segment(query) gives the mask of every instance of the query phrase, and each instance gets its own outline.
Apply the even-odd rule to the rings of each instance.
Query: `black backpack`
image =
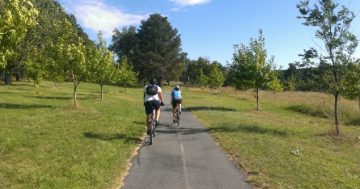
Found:
[[[158,89],[157,85],[153,84],[149,85],[146,87],[146,94],[149,95],[154,95],[158,94]]]

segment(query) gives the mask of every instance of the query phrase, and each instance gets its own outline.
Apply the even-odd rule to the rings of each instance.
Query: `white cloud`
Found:
[[[205,4],[211,1],[209,0],[171,0],[171,2],[173,2],[179,5],[184,6],[191,6],[201,4]]]
[[[69,7],[71,5],[70,11],[74,14],[82,26],[95,32],[102,31],[105,38],[109,38],[112,34],[113,30],[116,28],[121,28],[125,26],[135,25],[139,25],[141,20],[147,19],[148,15],[130,14],[109,6],[109,5],[105,4],[103,0],[77,0],[75,1],[67,0],[67,4],[66,7]]]

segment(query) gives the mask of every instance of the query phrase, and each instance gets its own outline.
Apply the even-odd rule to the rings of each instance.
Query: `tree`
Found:
[[[40,83],[43,78],[56,81],[63,80],[58,73],[55,69],[55,62],[53,54],[51,50],[51,42],[55,40],[58,36],[56,32],[61,30],[56,28],[60,25],[56,23],[61,21],[66,18],[66,13],[62,9],[61,5],[57,2],[52,0],[37,0],[33,1],[35,8],[39,11],[39,15],[36,20],[37,24],[36,26],[29,29],[24,38],[20,43],[18,47],[17,51],[19,55],[16,61],[16,70],[22,78],[25,75],[33,80],[36,88],[37,94],[39,91]]]
[[[304,53],[304,57],[309,59],[316,58],[320,58],[325,64],[330,64],[332,73],[332,77],[330,81],[330,91],[334,97],[334,112],[336,132],[339,136],[340,132],[339,107],[339,98],[342,93],[344,75],[346,75],[347,70],[342,66],[348,64],[352,54],[357,46],[358,42],[355,35],[350,32],[349,29],[355,16],[350,10],[343,6],[339,7],[339,4],[334,2],[333,0],[319,0],[317,5],[316,3],[311,9],[309,6],[309,1],[305,0],[300,2],[297,7],[301,15],[297,18],[304,20],[303,24],[306,26],[311,26],[316,28],[315,36],[323,42],[326,55],[322,56],[317,56],[317,53]],[[308,52],[315,52],[311,48]]]
[[[213,64],[212,63],[211,68],[208,78],[208,82],[210,87],[213,88],[220,88],[223,84],[225,80],[224,74],[217,64]]]
[[[296,77],[293,73],[288,79],[286,83],[287,90],[291,91],[291,92],[296,90],[296,84],[297,82]]]
[[[140,28],[136,36],[137,36],[138,44],[135,50],[135,54],[136,58],[133,64],[135,71],[139,72],[139,79],[154,78],[162,78],[167,79],[171,77],[173,73],[168,71],[178,69],[178,64],[180,64],[179,58],[181,58],[180,54],[181,48],[180,50],[181,41],[180,37],[177,33],[178,31],[171,26],[166,17],[163,17],[159,14],[153,14],[146,20],[141,22]],[[177,71],[181,73],[182,69]]]
[[[133,63],[134,63],[136,56],[135,58],[135,53],[137,46],[138,40],[136,34],[136,29],[133,25],[129,27],[124,27],[121,32],[117,29],[114,30],[114,33],[112,37],[112,43],[109,48],[111,50],[116,54],[118,58],[118,62],[120,62],[121,58],[126,55],[128,61],[130,65],[135,66]]]
[[[100,85],[101,93],[101,99],[103,99],[103,85],[108,84],[114,80],[115,68],[115,61],[114,61],[112,52],[106,47],[106,43],[103,37],[101,32],[99,32],[98,35],[98,42],[96,46],[97,48],[93,51],[92,56],[89,61],[91,61],[92,62],[91,67],[92,81]]]
[[[212,68],[212,64],[209,62],[211,61],[206,58],[200,57],[196,60],[190,60],[186,59],[184,65],[185,67],[182,78],[183,78],[185,83],[186,82],[195,85],[205,86],[209,83],[207,83],[208,80],[207,75],[208,77]],[[218,63],[217,63],[213,63],[220,67],[222,65]]]
[[[166,75],[166,79],[169,83],[170,80],[176,81],[180,81],[179,80],[185,68],[185,66],[187,59],[187,53],[181,52],[176,59],[176,62],[172,64],[174,65],[172,66],[168,66],[167,68]]]
[[[202,90],[204,88],[202,87],[207,87],[209,79],[204,73],[203,70],[200,70],[199,76],[198,77],[197,84],[201,86]]]
[[[347,98],[352,100],[357,99],[358,101],[359,109],[359,113],[360,111],[360,59],[357,60],[347,65],[347,68],[348,72],[346,73],[343,86],[345,87],[344,90],[344,96]]]
[[[120,62],[116,69],[115,74],[115,82],[119,83],[120,85],[124,86],[126,93],[126,87],[130,85],[133,85],[137,80],[137,73],[133,71],[133,69],[130,64],[129,64],[126,56],[123,56],[120,60]]]
[[[52,50],[56,56],[56,68],[57,74],[63,75],[67,80],[73,81],[73,107],[78,110],[77,95],[77,91],[78,87],[81,82],[86,80],[89,76],[90,64],[88,56],[88,50],[84,44],[84,40],[78,36],[72,25],[68,20],[64,20],[64,21],[60,23],[63,30],[59,35],[56,42],[52,44]]]
[[[279,77],[279,73],[276,69],[275,67],[274,70],[269,74],[271,75],[270,78],[271,78],[269,83],[268,86],[269,90],[273,91],[274,99],[275,101],[276,95],[277,92],[282,92],[284,89],[283,85],[280,80]]]
[[[0,67],[6,68],[5,74],[7,78],[6,81],[7,84],[11,84],[11,70],[14,66],[13,62],[9,64],[9,60],[14,62],[14,56],[16,56],[16,49],[21,41],[25,36],[29,28],[30,28],[36,25],[36,18],[39,12],[34,7],[30,0],[4,0],[0,2]]]
[[[57,65],[59,60],[58,51],[60,38],[66,33],[64,25],[64,21],[66,20],[71,23],[70,29],[74,31],[75,35],[80,36],[85,42],[84,44],[88,46],[92,43],[77,23],[73,15],[68,15],[57,1],[53,0],[31,0],[31,1],[39,14],[36,18],[36,25],[28,29],[23,39],[18,44],[14,54],[11,59],[9,59],[6,70],[8,73],[15,72],[18,79],[26,77],[32,79],[38,92],[41,80],[44,79],[51,80],[56,82],[64,80],[66,77],[57,70],[62,68]]]
[[[273,63],[273,58],[267,61],[267,53],[265,49],[265,38],[264,38],[261,30],[260,29],[258,39],[251,39],[248,47],[243,44],[239,46],[235,46],[235,52],[233,55],[233,62],[232,69],[234,69],[234,74],[236,82],[236,88],[241,89],[247,89],[254,88],[256,93],[256,104],[257,102],[256,110],[259,110],[259,90],[266,87],[268,82],[270,81],[270,77],[271,67]]]

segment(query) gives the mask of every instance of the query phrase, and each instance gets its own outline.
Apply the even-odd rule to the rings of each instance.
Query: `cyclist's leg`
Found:
[[[172,102],[172,108],[173,122],[175,122],[175,120],[176,114],[175,116],[176,111],[177,101],[174,99]]]
[[[150,124],[151,114],[153,110],[152,106],[150,101],[148,101],[144,103],[145,107],[146,117],[146,121],[147,131],[151,130],[150,129]]]
[[[179,111],[181,114],[182,110],[182,99],[179,99]]]
[[[173,118],[175,118],[176,106],[176,104],[175,106],[173,102],[172,107],[172,112]]]
[[[156,113],[156,120],[155,120],[157,124],[156,125],[159,123],[160,113],[160,101],[155,101],[157,100],[153,101],[154,108]]]

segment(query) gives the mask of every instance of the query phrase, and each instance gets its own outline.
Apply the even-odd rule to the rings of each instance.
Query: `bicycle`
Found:
[[[150,119],[148,124],[150,124],[150,133],[148,133],[149,135],[149,145],[152,145],[153,139],[155,136],[156,123],[155,119],[156,121],[155,116],[155,110],[153,110],[153,111],[150,115]]]
[[[180,125],[180,115],[179,104],[178,102],[176,107],[175,114],[175,123],[178,128]]]

